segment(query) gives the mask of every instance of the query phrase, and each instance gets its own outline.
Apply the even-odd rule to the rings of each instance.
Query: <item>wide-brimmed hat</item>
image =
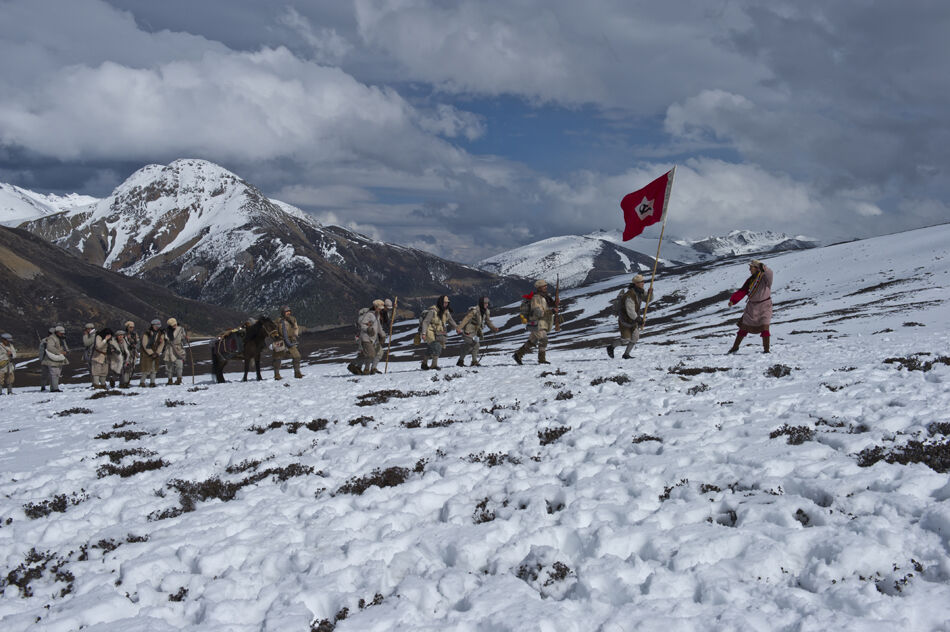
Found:
[[[384,306],[386,309],[390,309],[394,306],[392,300],[388,298],[384,300]]]
[[[379,308],[377,309],[382,309],[386,306],[385,305],[384,301],[380,299],[375,299],[377,300],[373,300],[372,305],[374,309]]]
[[[538,289],[542,287],[546,287],[548,284],[546,280],[542,279],[539,279],[535,282],[534,287]]]
[[[57,326],[55,327],[54,328],[54,333],[61,333],[65,334],[65,328],[62,326]]]
[[[641,283],[645,281],[645,277],[641,274],[637,274],[633,277],[632,282],[635,283]]]
[[[128,328],[129,327],[133,327],[135,326],[134,322],[130,320],[131,321],[127,321],[124,323],[124,327]]]
[[[174,327],[178,325],[177,320],[173,317],[171,317],[167,319],[166,324],[169,326]]]
[[[13,339],[12,335],[8,333],[3,333],[0,337],[1,338],[5,340],[12,341]]]
[[[87,323],[84,325],[84,329],[94,329],[95,327],[93,323]]]

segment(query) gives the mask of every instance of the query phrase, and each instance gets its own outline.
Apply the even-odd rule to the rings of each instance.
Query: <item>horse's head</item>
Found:
[[[269,317],[265,315],[260,315],[256,323],[266,335],[277,340],[281,337],[279,331],[277,324]]]

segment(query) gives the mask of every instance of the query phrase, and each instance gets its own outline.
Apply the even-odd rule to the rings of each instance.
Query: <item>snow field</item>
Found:
[[[59,397],[21,388],[12,400],[17,413],[0,418],[0,571],[6,578],[35,553],[57,556],[31,583],[32,597],[7,580],[0,606],[2,629],[96,630],[309,630],[323,621],[337,630],[882,630],[946,630],[950,612],[950,481],[923,463],[859,465],[859,453],[874,446],[899,447],[912,440],[947,441],[931,424],[948,422],[950,365],[936,360],[929,371],[909,370],[885,358],[933,360],[949,354],[947,231],[916,232],[865,249],[862,242],[774,257],[776,311],[772,354],[762,355],[758,336],[748,338],[737,355],[725,356],[739,312],[717,304],[676,315],[679,309],[742,283],[745,267],[737,264],[658,280],[657,297],[679,292],[683,301],[656,310],[657,323],[627,361],[607,359],[600,341],[614,335],[611,319],[593,319],[626,278],[564,293],[592,326],[552,336],[548,367],[510,362],[516,338],[493,343],[482,367],[422,372],[415,361],[392,364],[388,375],[354,379],[341,364],[306,366],[304,379],[132,390],[136,395],[87,399],[93,391],[74,387]],[[160,519],[183,504],[176,480],[197,485],[215,479],[234,485],[231,500],[193,495],[193,510]],[[96,474],[111,458],[98,453],[128,449],[151,450],[120,457],[118,466],[162,458],[166,466],[125,476]],[[61,509],[30,519],[26,509],[61,496]],[[593,348],[563,349],[575,337],[588,338]],[[360,479],[375,474],[382,487]],[[790,373],[772,377],[778,363]]]

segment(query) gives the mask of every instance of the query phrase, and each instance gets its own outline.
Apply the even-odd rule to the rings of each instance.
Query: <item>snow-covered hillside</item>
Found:
[[[498,274],[505,274],[533,278],[560,275],[565,287],[574,287],[620,273],[651,270],[657,253],[658,238],[639,236],[629,241],[622,241],[620,231],[602,231],[580,236],[574,235],[549,238],[489,257],[476,264],[479,268]],[[660,249],[660,266],[673,265],[706,261],[719,257],[810,248],[818,245],[816,241],[803,237],[792,237],[779,233],[735,230],[722,237],[711,237],[700,240],[665,240]]]
[[[20,388],[12,398],[17,414],[0,417],[0,576],[5,584],[0,609],[4,629],[191,630],[559,630],[943,630],[950,619],[950,356],[950,225],[767,258],[775,273],[772,354],[763,354],[757,339],[748,339],[737,355],[726,356],[741,308],[726,307],[727,294],[745,279],[745,264],[714,262],[657,278],[657,302],[632,360],[608,359],[603,345],[615,332],[606,304],[628,275],[563,293],[568,321],[548,352],[551,366],[515,365],[509,356],[525,335],[516,328],[488,338],[482,368],[458,368],[446,357],[441,373],[426,372],[400,354],[387,375],[354,379],[340,363],[307,366],[304,379],[139,390],[91,399],[89,390],[73,386],[57,397]]]
[[[0,224],[11,226],[15,226],[20,223],[43,216],[73,210],[91,205],[98,201],[97,198],[78,194],[71,194],[60,196],[53,194],[41,194],[6,183],[0,183]]]

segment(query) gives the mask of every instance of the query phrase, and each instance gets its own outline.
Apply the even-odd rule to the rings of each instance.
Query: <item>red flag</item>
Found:
[[[625,225],[622,240],[627,241],[642,233],[645,228],[660,221],[665,213],[669,198],[672,182],[672,170],[655,180],[643,188],[627,195],[621,200],[621,205],[624,215]]]

